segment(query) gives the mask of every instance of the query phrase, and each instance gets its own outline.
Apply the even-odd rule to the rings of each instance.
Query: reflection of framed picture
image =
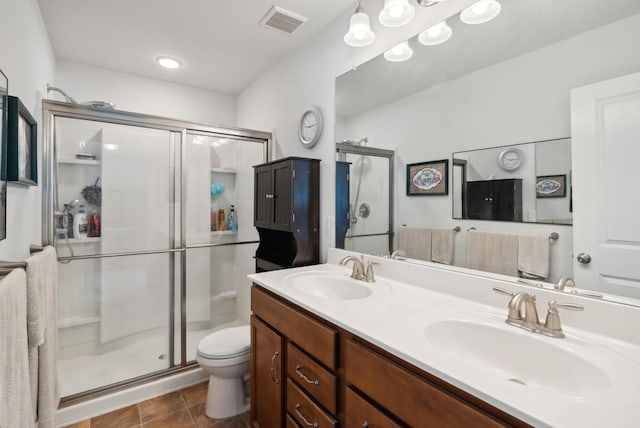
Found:
[[[537,198],[543,198],[566,197],[566,175],[551,175],[549,176],[538,176],[536,179],[536,194]]]
[[[9,96],[8,101],[7,174],[7,180],[9,181],[27,185],[37,185],[38,181],[37,176],[37,123],[33,117],[17,97]]]
[[[442,160],[407,164],[406,193],[409,196],[422,195],[422,196],[435,195],[448,195],[448,159]]]

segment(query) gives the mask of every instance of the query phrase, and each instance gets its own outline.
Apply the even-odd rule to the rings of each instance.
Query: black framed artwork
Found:
[[[0,69],[0,240],[6,239],[6,197],[7,193],[6,174],[6,158],[7,136],[7,129],[8,111],[7,107],[8,85],[8,80],[5,74]]]
[[[28,110],[17,97],[9,96],[7,106],[8,114],[6,163],[7,179],[9,182],[13,182],[25,185],[38,185],[37,166],[37,123]]]
[[[448,159],[443,160],[422,162],[417,163],[407,164],[406,191],[407,196],[419,196],[448,195]]]

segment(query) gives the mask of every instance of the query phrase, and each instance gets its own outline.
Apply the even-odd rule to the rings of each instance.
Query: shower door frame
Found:
[[[211,244],[187,245],[186,222],[186,188],[187,184],[185,162],[187,149],[186,138],[189,133],[254,142],[263,144],[263,157],[265,162],[270,161],[272,134],[268,132],[230,127],[208,125],[163,117],[117,110],[108,110],[56,101],[42,100],[43,125],[42,130],[43,146],[42,155],[42,246],[55,245],[56,180],[55,135],[55,119],[59,117],[163,130],[181,135],[178,144],[180,159],[179,163],[174,163],[174,167],[179,166],[179,178],[172,172],[174,182],[173,201],[180,204],[180,242],[175,242],[175,214],[173,220],[170,248],[158,250],[137,251],[101,254],[88,254],[69,257],[58,257],[58,261],[63,261],[157,254],[180,254],[181,271],[180,276],[180,363],[175,365],[175,295],[176,291],[174,257],[171,258],[170,278],[169,325],[170,347],[169,351],[170,363],[168,368],[61,398],[61,408],[137,385],[143,384],[190,369],[198,364],[193,360],[187,360],[186,352],[187,342],[187,259],[187,249],[250,244],[258,244],[259,240]],[[176,198],[175,192],[176,178],[180,188],[180,199]]]
[[[346,161],[346,154],[352,154],[387,158],[389,166],[389,199],[388,228],[387,232],[369,234],[351,235],[348,238],[356,238],[380,236],[388,236],[388,250],[390,254],[393,250],[394,232],[394,217],[393,213],[394,201],[394,173],[395,151],[391,150],[364,146],[360,146],[344,143],[336,143],[336,152],[340,161]],[[351,223],[351,213],[348,221]],[[352,228],[350,223],[349,229]]]

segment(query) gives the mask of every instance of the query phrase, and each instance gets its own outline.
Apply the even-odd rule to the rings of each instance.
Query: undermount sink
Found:
[[[376,282],[370,283],[353,279],[348,276],[320,271],[308,271],[290,275],[285,278],[284,282],[295,290],[309,296],[330,300],[353,300],[366,298],[382,292],[389,292],[389,285],[378,279]]]
[[[423,333],[434,352],[440,352],[447,358],[458,359],[467,367],[504,380],[528,387],[542,389],[552,393],[576,398],[605,393],[610,388],[610,379],[597,365],[599,360],[598,353],[604,352],[597,345],[578,340],[556,339],[533,334],[504,323],[504,319],[492,314],[471,312],[464,315],[459,314],[428,323],[423,329]]]

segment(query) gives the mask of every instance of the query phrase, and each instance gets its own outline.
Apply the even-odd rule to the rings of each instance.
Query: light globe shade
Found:
[[[363,47],[372,44],[375,40],[375,34],[371,31],[369,16],[363,12],[356,12],[351,16],[349,30],[344,36],[344,40],[347,45],[355,47]]]
[[[460,17],[461,21],[467,24],[479,24],[487,22],[496,17],[501,12],[501,5],[495,0],[480,0],[475,3],[461,12]]]
[[[415,8],[409,4],[408,0],[385,0],[383,8],[378,17],[381,24],[387,27],[398,27],[409,23],[413,18],[415,14]]]
[[[443,21],[431,27],[430,27],[419,34],[418,40],[421,44],[429,46],[436,45],[446,42],[450,38],[452,34],[452,29],[446,23],[446,21]]]
[[[413,54],[413,51],[409,45],[408,41],[404,41],[384,53],[384,58],[389,61],[394,62],[400,62],[405,61],[411,58]]]

